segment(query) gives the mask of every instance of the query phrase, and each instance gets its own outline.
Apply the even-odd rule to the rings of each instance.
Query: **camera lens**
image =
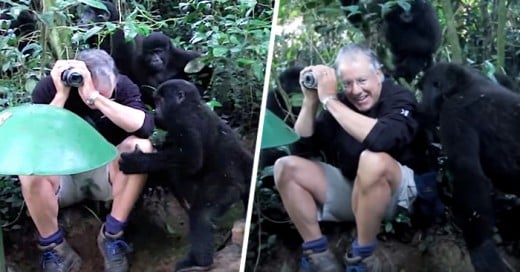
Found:
[[[74,87],[79,87],[83,85],[83,78],[81,74],[72,67],[68,68],[62,72],[61,77],[62,82],[67,86]]]
[[[313,72],[312,71],[308,71],[303,74],[302,84],[305,88],[315,90],[317,89],[317,81],[315,76]]]

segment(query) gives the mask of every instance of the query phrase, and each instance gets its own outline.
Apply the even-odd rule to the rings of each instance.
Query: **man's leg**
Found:
[[[377,153],[369,151],[363,151],[360,157],[357,175],[354,185],[352,201],[352,205],[356,220],[357,235],[357,239],[353,244],[351,257],[361,257],[357,260],[371,256],[375,250],[376,244],[376,237],[379,232],[381,223],[389,207],[392,203],[392,197],[398,190],[400,186],[402,178],[401,167],[392,157],[385,153]]]
[[[56,272],[65,271],[78,271],[81,265],[81,259],[73,249],[66,242],[62,231],[58,225],[58,215],[59,209],[57,193],[60,186],[60,181],[61,177],[57,176],[19,176],[23,196],[30,214],[39,234],[39,247],[42,251],[43,256],[41,262],[43,271],[52,271]]]
[[[110,165],[110,179],[112,184],[113,196],[113,201],[111,215],[116,219],[120,221],[126,221],[145,184],[147,178],[147,174],[137,174],[125,175],[119,168],[119,161],[120,157],[118,156]],[[141,151],[145,153],[150,153],[153,151],[153,147],[151,143],[148,139],[142,139],[134,136],[130,136],[124,140],[121,144],[117,146],[119,154],[126,152],[133,152],[137,145]]]
[[[128,264],[126,258],[128,245],[122,240],[123,232],[128,217],[135,203],[139,197],[145,184],[147,176],[146,174],[135,174],[127,175],[120,171],[119,166],[119,156],[109,164],[109,170],[110,180],[112,184],[112,194],[113,200],[111,212],[106,218],[105,223],[101,229],[98,238],[98,244],[105,261],[105,271],[128,271]],[[153,148],[151,142],[147,139],[142,139],[134,136],[130,136],[117,146],[119,154],[126,152],[133,152],[137,145],[142,152],[148,153],[152,152]]]
[[[60,182],[60,176],[20,176],[21,187],[23,196],[32,219],[41,237],[46,237],[50,236],[58,231],[58,211],[59,209],[57,196],[56,194],[58,190]]]
[[[318,210],[316,202],[320,203],[324,203],[326,199],[326,192],[327,186],[325,176],[322,169],[318,163],[302,158],[295,156],[287,156],[277,160],[274,166],[274,179],[285,208],[300,234],[305,242],[312,241],[321,238],[322,234],[317,219],[317,214]]]
[[[274,174],[275,182],[283,202],[284,206],[290,217],[304,241],[302,246],[304,255],[301,262],[300,271],[340,271],[341,267],[335,257],[328,249],[328,245],[326,237],[322,235],[317,218],[318,210],[316,202],[322,204],[326,202],[327,182],[325,172],[320,164],[312,161],[295,156],[287,156],[277,160],[274,166]]]

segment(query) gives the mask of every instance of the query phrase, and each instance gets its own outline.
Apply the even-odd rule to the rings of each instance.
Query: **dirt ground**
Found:
[[[133,250],[129,257],[131,267],[130,271],[151,272],[173,271],[174,265],[177,259],[182,257],[188,248],[187,241],[188,221],[185,213],[174,198],[169,193],[158,198],[154,196],[146,198],[134,211],[125,232],[126,241],[132,246]],[[66,239],[79,254],[83,260],[81,271],[103,271],[103,262],[96,243],[96,238],[102,223],[99,214],[106,214],[106,207],[98,207],[98,204],[87,203],[60,210],[59,224],[66,230]],[[26,218],[21,229],[4,233],[4,239],[8,272],[19,272],[40,271],[39,266],[40,253],[36,247],[37,236],[30,220]],[[240,256],[242,248],[240,238],[227,239],[230,235],[234,223],[239,226],[235,228],[239,238],[244,225],[238,223],[242,216],[242,205],[236,205],[222,218],[216,222],[217,233],[216,238],[217,246],[222,249],[215,254],[215,260],[213,272],[234,271],[239,271],[240,261]]]
[[[380,241],[376,253],[382,262],[385,272],[473,272],[474,270],[471,265],[469,255],[460,236],[445,231],[443,227],[437,226],[422,232],[416,232],[409,242],[402,242],[387,236],[385,241]],[[279,234],[273,246],[267,249],[263,250],[257,266],[247,266],[245,272],[292,271],[297,271],[301,255],[300,240],[296,233],[289,233],[291,230],[283,234]],[[352,229],[352,226],[330,224],[323,229],[328,238],[330,246],[338,259],[342,260],[352,241],[354,233],[345,230]],[[520,259],[503,252],[503,257],[510,270],[516,272],[520,272]],[[247,253],[250,254],[252,249],[250,246]],[[251,264],[250,260],[259,256],[257,255],[247,261]]]

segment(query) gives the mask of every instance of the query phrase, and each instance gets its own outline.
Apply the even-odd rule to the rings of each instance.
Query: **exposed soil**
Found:
[[[385,271],[392,272],[473,272],[468,253],[460,236],[445,231],[445,227],[435,226],[423,232],[416,231],[410,242],[401,242],[394,238],[386,237],[386,241],[380,241],[376,253],[382,262]],[[256,267],[249,265],[245,271],[265,272],[270,271],[297,271],[301,255],[300,240],[296,233],[277,235],[276,243],[271,247],[264,249]],[[322,228],[329,239],[329,245],[339,260],[343,260],[343,256],[348,250],[354,236],[351,226],[343,224],[331,224]],[[520,259],[503,252],[503,256],[511,271],[520,271]],[[249,247],[248,251],[249,255],[253,249]]]
[[[169,194],[164,193],[159,195],[149,195],[137,207],[131,217],[125,232],[126,241],[133,247],[133,251],[129,256],[131,271],[150,272],[172,271],[176,260],[184,255],[188,248],[187,241],[188,221],[185,213],[174,198]],[[107,209],[96,204],[78,205],[60,210],[59,222],[67,232],[66,239],[79,254],[83,258],[82,271],[103,271],[103,262],[96,243],[96,239],[103,220]],[[30,219],[26,218],[21,229],[4,233],[6,259],[10,272],[19,272],[40,271],[39,264],[40,253],[36,247],[36,235]],[[243,205],[237,204],[222,218],[216,224],[216,242],[220,249],[215,255],[214,272],[231,271],[239,271],[243,224],[237,223],[234,229],[235,235],[234,239],[228,239],[234,222],[242,217]]]

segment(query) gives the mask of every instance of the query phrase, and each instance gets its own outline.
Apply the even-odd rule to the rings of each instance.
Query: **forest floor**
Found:
[[[393,237],[381,235],[376,254],[382,262],[385,272],[473,272],[469,256],[461,236],[447,230],[447,226],[436,225],[424,231],[417,231],[411,237],[410,241],[403,242]],[[295,229],[287,225],[276,227],[278,235],[274,244],[262,251],[262,255],[259,260],[258,265],[254,267],[255,260],[249,259],[246,271],[262,272],[275,271],[297,271],[301,255],[301,241]],[[321,228],[329,241],[329,246],[339,260],[343,260],[343,256],[348,250],[354,236],[354,227],[350,224],[324,223]],[[511,271],[520,272],[520,257],[515,257],[506,252],[505,248],[501,247],[503,259]],[[256,248],[248,248],[249,255]]]
[[[134,248],[128,257],[131,267],[130,271],[151,272],[173,271],[176,260],[183,257],[189,247],[187,243],[188,223],[186,214],[172,195],[165,193],[160,196],[152,195],[145,197],[132,214],[125,232],[126,241]],[[103,271],[103,260],[97,246],[96,239],[104,217],[98,216],[100,210],[106,211],[105,207],[99,207],[97,203],[85,203],[60,210],[59,222],[66,232],[66,239],[83,259],[81,271]],[[242,214],[243,208],[241,204],[236,204],[231,210],[216,222],[216,244],[220,249],[215,255],[215,261],[212,272],[239,271],[243,232]],[[8,272],[18,272],[41,271],[39,267],[40,253],[36,247],[37,237],[32,223],[29,218],[24,218],[21,229],[14,231],[4,232],[4,240]],[[231,233],[233,227],[233,239],[228,239]]]

